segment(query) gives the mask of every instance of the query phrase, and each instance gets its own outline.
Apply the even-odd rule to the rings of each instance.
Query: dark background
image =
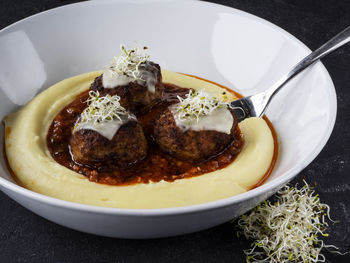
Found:
[[[234,224],[229,223],[204,231],[179,237],[151,240],[128,240],[99,237],[74,231],[52,223],[34,214],[17,204],[0,192],[0,263],[25,262],[245,262],[245,257],[242,250],[250,247],[250,241],[235,238]],[[322,201],[330,205],[332,218],[341,222],[330,226],[330,237],[324,239],[326,243],[338,245],[344,251],[350,251],[350,63],[350,44],[333,53],[323,60],[335,84],[338,101],[338,113],[335,128],[329,141],[321,153],[292,183],[300,182],[304,177],[310,183],[317,182],[317,190]],[[272,22],[294,35],[313,50],[346,27],[350,25],[350,0],[301,0],[230,0],[218,0],[213,2],[233,7],[253,14]],[[42,0],[0,0],[0,29],[28,16],[35,14],[39,12],[76,1]],[[329,262],[350,262],[350,255],[340,256],[325,253]]]

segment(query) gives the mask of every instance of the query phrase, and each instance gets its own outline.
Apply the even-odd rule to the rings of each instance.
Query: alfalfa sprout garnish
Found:
[[[195,91],[191,90],[186,94],[184,98],[177,96],[179,103],[177,104],[177,108],[176,112],[180,120],[196,121],[198,122],[201,116],[205,116],[209,114],[218,109],[230,107],[230,103],[226,102],[211,94],[202,89],[202,90]],[[226,93],[222,93],[225,100],[227,98]]]
[[[90,123],[93,125],[99,124],[105,122],[107,122],[118,119],[116,120],[122,121],[122,117],[131,117],[130,113],[123,107],[120,104],[120,97],[117,95],[112,96],[110,95],[103,96],[101,97],[98,91],[89,91],[89,97],[86,101],[88,105],[81,114],[80,118],[78,122],[80,123]],[[78,124],[77,122],[75,129]]]
[[[127,76],[132,78],[135,80],[140,80],[144,81],[142,78],[142,71],[141,69],[149,60],[150,55],[146,54],[147,47],[139,48],[138,44],[134,49],[126,49],[125,45],[120,45],[120,54],[118,57],[114,57],[111,63],[105,70],[107,70],[114,75],[121,76]]]
[[[336,250],[339,249],[332,245],[326,245],[320,237],[327,237],[328,233],[326,231],[328,227],[327,218],[333,222],[329,216],[330,208],[328,205],[321,203],[317,193],[304,181],[305,185],[301,188],[285,186],[276,194],[276,202],[272,204],[270,201],[266,201],[255,208],[246,214],[241,216],[238,221],[238,226],[240,229],[237,233],[238,235],[242,234],[247,238],[251,238],[255,240],[251,248],[244,251],[246,255],[247,262],[269,262],[273,263],[294,262],[325,262],[325,256],[320,252],[324,248],[332,248]],[[334,252],[341,254],[337,251]]]

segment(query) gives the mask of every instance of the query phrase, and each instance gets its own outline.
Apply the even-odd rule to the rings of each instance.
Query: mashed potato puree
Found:
[[[245,143],[241,152],[233,163],[223,169],[195,177],[168,182],[164,181],[153,183],[124,186],[117,186],[105,185],[92,182],[83,176],[57,163],[51,156],[46,144],[46,139],[49,126],[56,115],[79,94],[88,89],[94,78],[103,72],[93,72],[80,75],[61,81],[38,95],[22,108],[6,117],[4,121],[7,134],[5,139],[6,153],[10,165],[19,182],[29,189],[42,194],[60,199],[79,203],[99,206],[123,208],[165,208],[192,205],[218,200],[245,192],[258,183],[270,166],[274,151],[274,141],[270,129],[264,120],[259,118],[249,118],[239,124]],[[224,90],[214,84],[192,77],[168,71],[162,69],[163,82],[172,83],[182,87],[198,89],[204,89],[209,92],[217,92],[219,96]]]

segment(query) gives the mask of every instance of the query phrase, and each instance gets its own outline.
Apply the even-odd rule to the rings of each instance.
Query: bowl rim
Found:
[[[179,207],[148,209],[138,209],[120,208],[104,207],[82,204],[63,200],[41,194],[27,189],[0,176],[0,190],[5,189],[16,193],[26,198],[33,199],[38,202],[56,207],[63,207],[70,210],[76,210],[82,212],[126,216],[142,216],[146,217],[175,215],[184,214],[189,214],[211,210],[220,209],[258,196],[262,194],[277,190],[292,179],[308,165],[314,160],[324,147],[331,135],[335,124],[337,113],[337,103],[335,86],[325,66],[319,61],[314,66],[318,65],[320,72],[326,77],[326,81],[330,84],[329,92],[330,108],[331,109],[329,123],[328,127],[316,148],[308,155],[300,165],[292,168],[283,175],[265,183],[263,185],[243,193],[230,197],[210,202],[199,204]],[[285,36],[292,42],[304,50],[306,55],[312,51],[303,43],[294,36],[280,27],[264,19],[257,16],[238,9],[214,3],[192,0],[183,0],[179,1],[171,0],[166,0],[169,2],[179,4],[189,3],[198,5],[224,9],[232,14],[237,14],[251,19],[268,26]],[[42,15],[47,15],[54,12],[58,12],[68,8],[75,8],[81,5],[91,5],[107,3],[128,3],[127,0],[102,0],[98,1],[89,1],[69,4],[41,12],[30,16],[11,24],[0,30],[0,35],[12,27]],[[160,3],[163,1],[157,0],[147,0],[147,2]]]

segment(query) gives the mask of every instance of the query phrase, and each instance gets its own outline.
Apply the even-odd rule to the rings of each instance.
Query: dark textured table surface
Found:
[[[36,215],[17,204],[0,192],[0,263],[23,262],[246,262],[242,250],[250,247],[250,242],[243,239],[236,239],[232,224],[228,223],[205,231],[178,237],[152,240],[128,240],[99,237],[74,231],[52,223]],[[332,217],[341,222],[330,227],[330,236],[325,241],[339,246],[344,250],[350,251],[350,44],[327,57],[323,61],[333,80],[336,88],[338,101],[338,112],[336,124],[331,137],[326,146],[321,153],[292,183],[300,182],[304,177],[309,182],[317,182],[317,190],[322,201],[330,205]],[[256,15],[276,24],[295,36],[312,49],[316,48],[340,31],[350,25],[350,1],[346,0],[305,0],[301,1],[291,0],[218,0],[213,2],[233,7]],[[36,13],[76,1],[52,0],[0,0],[0,29],[14,22]],[[325,253],[327,257],[327,262],[350,262],[350,255],[342,257]]]

